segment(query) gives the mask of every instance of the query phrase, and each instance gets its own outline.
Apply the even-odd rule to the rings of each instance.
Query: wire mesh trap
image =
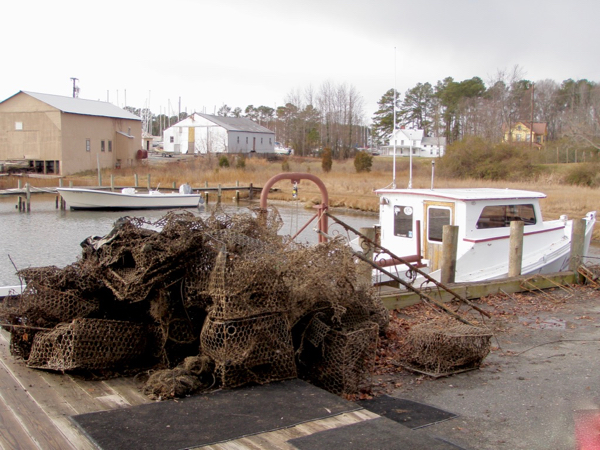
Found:
[[[297,355],[301,353],[302,374],[336,393],[354,393],[367,377],[375,351],[378,330],[384,330],[389,320],[389,315],[374,292],[358,282],[360,266],[344,242],[335,240],[317,245],[299,244],[279,234],[282,222],[277,210],[272,208],[229,215],[217,207],[208,218],[202,219],[188,212],[169,213],[154,223],[141,218],[121,217],[107,236],[87,238],[82,244],[82,254],[76,262],[62,269],[54,267],[28,268],[17,273],[27,286],[22,295],[9,298],[0,307],[0,317],[11,331],[11,353],[26,360],[28,367],[61,371],[80,369],[112,369],[139,364],[140,370],[152,367],[157,370],[145,392],[156,398],[170,398],[217,386],[234,387],[249,383],[262,383],[295,377],[299,373]],[[307,326],[316,326],[317,321],[309,319],[325,310],[329,315],[319,318],[329,329],[313,354],[298,352]],[[202,370],[192,370],[184,365],[191,358],[203,358]]]
[[[143,325],[120,321],[97,319],[75,319],[71,324],[62,324],[47,332],[40,332],[35,335],[27,363],[27,367],[50,369],[60,371],[79,369],[99,369],[110,368],[137,359],[144,353],[146,346],[146,340]]]
[[[449,322],[446,318],[416,325],[409,329],[407,339],[404,366],[413,370],[433,376],[443,376],[477,368],[490,351],[492,333],[488,330],[475,326],[454,322]]]

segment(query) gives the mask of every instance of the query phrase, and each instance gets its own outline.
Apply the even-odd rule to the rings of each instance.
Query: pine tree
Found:
[[[375,113],[372,119],[373,123],[372,133],[376,145],[386,144],[393,131],[394,101],[394,89],[390,89],[382,96],[378,103],[379,108]],[[396,108],[398,105],[398,95],[396,90]]]

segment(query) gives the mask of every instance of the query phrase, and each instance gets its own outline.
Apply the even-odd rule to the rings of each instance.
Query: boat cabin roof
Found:
[[[462,188],[456,189],[379,189],[374,192],[379,195],[419,196],[440,199],[438,198],[463,201],[482,200],[509,200],[546,198],[545,194],[539,192],[509,189],[479,188],[472,188],[470,189]]]

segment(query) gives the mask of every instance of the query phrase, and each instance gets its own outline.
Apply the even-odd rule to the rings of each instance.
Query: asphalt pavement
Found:
[[[496,334],[492,339],[492,350],[479,369],[437,379],[413,373],[401,372],[393,381],[397,387],[390,395],[427,404],[457,414],[456,418],[413,431],[440,437],[462,448],[470,450],[480,449],[541,450],[584,449],[585,440],[598,439],[600,427],[600,291],[589,287],[578,287],[528,295],[502,296],[479,305],[493,313],[493,319],[488,322]]]

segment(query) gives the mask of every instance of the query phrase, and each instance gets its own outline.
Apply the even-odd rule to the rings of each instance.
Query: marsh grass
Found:
[[[134,174],[138,174],[139,186],[146,187],[149,173],[152,186],[167,190],[175,183],[177,187],[186,182],[196,188],[203,188],[207,182],[209,187],[216,187],[219,183],[224,187],[233,187],[238,181],[241,186],[262,186],[273,176],[284,171],[312,173],[320,178],[328,189],[331,207],[337,207],[374,212],[378,211],[378,200],[373,190],[392,186],[392,157],[374,157],[371,172],[356,173],[352,158],[341,162],[334,159],[331,172],[327,173],[322,172],[321,159],[297,157],[273,158],[247,157],[242,168],[235,156],[229,155],[230,167],[219,167],[218,157],[184,157],[180,159],[162,158],[146,160],[136,167],[102,171],[103,185],[108,187],[113,174],[115,186],[133,186]],[[545,219],[557,219],[562,213],[572,217],[583,217],[588,211],[600,210],[600,189],[564,184],[570,164],[543,166],[527,179],[516,181],[498,181],[434,177],[434,188],[478,187],[523,189],[544,192],[548,197],[540,201]],[[413,159],[413,188],[431,188],[431,159]],[[299,184],[298,197],[309,207],[322,201],[318,187],[311,182],[303,181]],[[70,180],[74,186],[93,186],[98,184],[97,172],[89,172],[64,178],[63,185],[67,186]],[[409,176],[409,162],[407,158],[396,158],[396,186],[402,188],[407,187]],[[269,194],[269,200],[292,200],[292,183],[285,180],[274,186],[278,190]],[[58,181],[54,178],[23,178],[22,183],[29,182],[34,186],[57,187]],[[0,189],[17,187],[17,177],[0,177]],[[594,240],[600,239],[600,225],[594,231]]]

